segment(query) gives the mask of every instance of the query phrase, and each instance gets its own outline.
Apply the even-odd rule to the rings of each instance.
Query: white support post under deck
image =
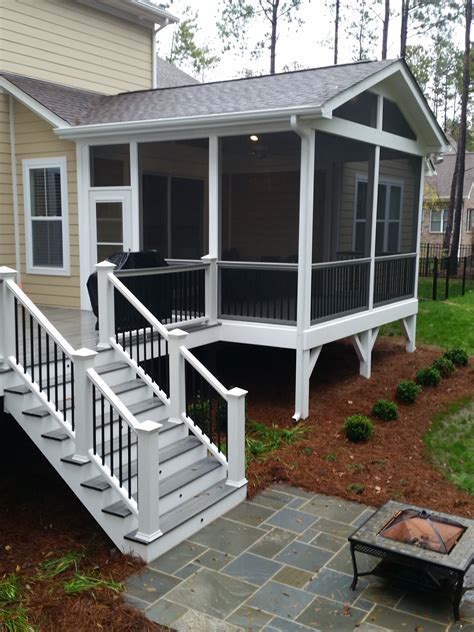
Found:
[[[293,418],[297,421],[309,417],[309,387],[311,358],[309,349],[304,349],[304,331],[310,327],[311,317],[311,288],[312,266],[313,217],[315,147],[315,130],[300,127],[296,119],[292,119],[293,130],[301,136],[301,163],[300,186],[298,265],[296,366],[295,393],[295,413]]]
[[[110,348],[110,338],[114,336],[115,332],[115,298],[114,287],[108,277],[109,273],[113,272],[116,266],[108,261],[104,261],[96,264],[98,297],[98,309],[99,339],[98,348],[105,349]]]
[[[9,368],[8,358],[15,355],[15,303],[13,294],[9,291],[7,283],[8,280],[16,281],[17,275],[16,271],[3,265],[0,269],[0,367],[5,369]]]

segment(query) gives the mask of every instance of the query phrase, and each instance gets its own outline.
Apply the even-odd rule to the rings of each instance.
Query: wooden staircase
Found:
[[[226,390],[186,348],[187,333],[178,330],[168,332],[135,300],[134,305],[151,326],[161,354],[164,340],[170,350],[163,360],[169,364],[169,394],[153,380],[134,355],[141,356],[148,337],[137,334],[133,350],[125,351],[115,335],[99,352],[72,349],[16,284],[13,271],[0,267],[1,312],[8,321],[6,329],[12,337],[2,341],[3,369],[0,375],[0,395],[4,395],[4,408],[24,430],[121,551],[138,555],[146,561],[156,558],[242,501],[246,494],[244,462],[245,391],[238,389]],[[187,413],[198,410],[191,403],[185,375],[194,370],[227,404],[226,432],[206,427],[209,437]],[[33,342],[27,334],[37,334]]]

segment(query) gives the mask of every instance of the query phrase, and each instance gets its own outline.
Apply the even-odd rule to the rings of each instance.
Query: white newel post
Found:
[[[176,329],[169,332],[168,337],[169,369],[169,378],[170,420],[182,422],[182,413],[184,413],[186,408],[185,385],[185,360],[181,353],[180,348],[184,343],[188,334],[180,329]]]
[[[150,542],[161,535],[160,527],[159,506],[159,431],[161,424],[151,421],[143,421],[136,429],[138,440],[138,530],[135,537],[145,542]]]
[[[116,265],[107,261],[96,264],[95,268],[97,273],[98,297],[98,306],[99,338],[98,348],[110,348],[110,338],[114,336],[115,332],[115,314],[114,291],[114,287],[109,280],[109,274],[114,272]]]
[[[8,358],[15,355],[15,304],[14,297],[8,286],[8,281],[16,281],[17,271],[5,266],[0,266],[0,361],[0,367],[9,369]]]
[[[201,258],[204,262],[209,264],[209,265],[205,272],[205,311],[210,323],[214,323],[217,322],[218,312],[218,280],[217,257],[206,255]]]
[[[245,399],[247,391],[237,388],[232,388],[227,395],[228,408],[227,453],[228,469],[227,484],[237,487],[241,487],[247,482],[245,476]]]
[[[73,386],[74,390],[75,422],[75,449],[74,460],[83,463],[89,461],[89,451],[93,446],[92,391],[92,385],[87,373],[89,369],[94,367],[97,352],[84,348],[72,352],[72,359],[74,367],[74,382]]]

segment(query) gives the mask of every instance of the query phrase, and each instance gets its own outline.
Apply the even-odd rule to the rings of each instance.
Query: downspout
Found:
[[[18,276],[17,278],[19,285],[21,281],[21,270],[20,247],[19,222],[19,210],[18,199],[17,176],[16,153],[15,119],[14,114],[14,98],[10,94],[9,99],[9,116],[10,138],[10,149],[11,159],[12,181],[13,208],[14,228],[15,250],[15,264]]]
[[[308,212],[313,203],[314,169],[314,145],[312,141],[315,131],[302,125],[297,116],[293,114],[290,119],[291,128],[301,139],[300,205],[299,218],[297,304],[297,334],[296,351],[299,356],[303,356],[304,346],[304,332],[310,325],[311,267],[306,264],[311,261],[313,230],[313,214]],[[296,401],[301,403],[303,399],[302,391],[305,377],[304,372],[300,376],[297,363],[296,392]],[[297,422],[305,416],[302,410],[296,409],[293,419]]]

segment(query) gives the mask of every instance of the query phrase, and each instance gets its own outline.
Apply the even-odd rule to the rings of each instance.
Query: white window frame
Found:
[[[70,276],[69,224],[68,199],[67,166],[67,159],[64,155],[60,157],[53,157],[33,159],[26,159],[22,161],[25,222],[26,250],[26,269],[28,274],[32,274],[58,276]],[[61,221],[62,227],[63,267],[57,267],[33,266],[33,247],[32,226],[30,173],[31,169],[52,168],[59,168],[60,172],[61,200],[61,218],[55,221]]]
[[[470,207],[466,209],[466,232],[470,233],[474,232],[474,208]]]
[[[402,216],[404,193],[404,183],[402,179],[381,177],[378,181],[377,186],[383,185],[388,188],[391,186],[396,186],[400,188],[400,214],[398,220],[389,220],[389,204],[390,196],[386,194],[385,203],[385,211],[383,219],[379,219],[375,216],[376,223],[384,223],[384,251],[386,251],[388,236],[388,225],[391,223],[398,223],[398,251],[400,248],[402,221]],[[355,177],[354,211],[352,248],[355,250],[356,240],[356,229],[357,223],[365,223],[367,219],[357,219],[357,195],[359,182],[364,182],[368,184],[368,175],[361,173],[357,173]],[[370,216],[370,208],[368,212]],[[377,213],[377,208],[375,212]]]
[[[430,234],[443,234],[446,232],[447,216],[447,209],[430,209],[429,230]],[[441,212],[441,230],[432,230],[432,216],[434,212]],[[446,216],[446,221],[445,219]]]

